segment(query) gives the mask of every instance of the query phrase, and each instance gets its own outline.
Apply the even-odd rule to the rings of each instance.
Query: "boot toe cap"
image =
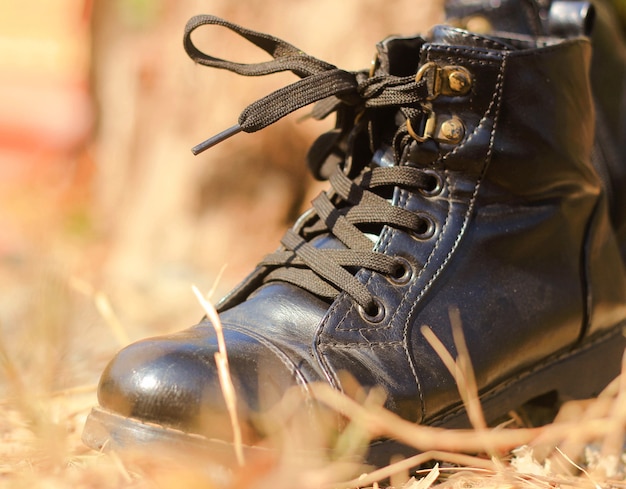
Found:
[[[218,350],[216,338],[209,329],[210,327],[199,327],[166,337],[144,340],[126,347],[115,356],[102,374],[98,390],[98,400],[103,409],[125,417],[212,438],[227,439],[231,437],[229,417],[215,360],[215,354]],[[295,385],[293,374],[284,365],[268,364],[275,355],[268,352],[268,348],[246,334],[230,331],[225,331],[229,354],[230,372],[234,385],[239,417],[249,438],[258,437],[252,425],[253,413],[264,408],[260,396],[266,400],[270,391],[285,392],[285,383]]]

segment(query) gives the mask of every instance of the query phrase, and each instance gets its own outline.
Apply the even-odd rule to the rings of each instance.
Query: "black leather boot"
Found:
[[[362,386],[384,388],[387,408],[410,422],[457,428],[469,423],[453,378],[421,332],[427,325],[450,351],[454,351],[449,312],[459,312],[486,419],[489,423],[532,398],[553,393],[564,399],[594,396],[618,373],[625,344],[622,329],[626,322],[626,285],[614,231],[609,221],[605,191],[590,158],[593,147],[594,119],[588,72],[591,50],[586,38],[529,40],[485,38],[451,27],[435,27],[427,37],[389,38],[378,46],[377,61],[370,72],[349,73],[308,56],[284,42],[207,16],[191,19],[185,45],[196,62],[253,75],[289,69],[302,79],[243,110],[237,125],[198,147],[197,151],[241,130],[253,133],[289,112],[316,100],[315,117],[337,111],[337,129],[319,138],[309,161],[317,175],[329,175],[330,187],[284,236],[280,249],[266,257],[247,279],[218,305],[232,372],[247,443],[252,444],[265,436],[252,413],[266,411],[294,385],[308,396],[310,383],[323,382],[343,391],[345,371]],[[83,439],[93,447],[125,445],[150,440],[201,444],[210,439],[230,440],[231,434],[214,358],[218,345],[213,326],[207,320],[177,334],[140,341],[122,350],[105,369],[98,390],[99,403],[88,419]],[[188,36],[196,27],[215,23],[232,29],[274,55],[275,60],[256,65],[241,65],[211,57],[197,50]],[[392,440],[379,440],[372,448],[371,459],[379,462],[402,449]]]
[[[593,49],[590,76],[596,112],[596,134],[592,156],[592,161],[603,183],[608,200],[611,219],[616,231],[623,260],[626,261],[626,39],[614,7],[609,0],[578,1],[574,0],[502,0],[496,3],[480,0],[445,0],[446,15],[454,25],[476,30],[486,35],[504,32],[540,37],[545,36],[572,37],[582,35],[590,35]]]

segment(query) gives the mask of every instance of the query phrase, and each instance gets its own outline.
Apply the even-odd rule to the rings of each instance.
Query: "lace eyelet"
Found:
[[[410,262],[406,258],[400,257],[394,257],[398,265],[397,269],[395,273],[388,276],[389,280],[393,283],[397,285],[404,285],[410,282],[413,276],[413,268]]]
[[[429,179],[429,187],[420,189],[420,192],[424,195],[428,197],[433,197],[438,195],[442,193],[443,189],[443,181],[441,175],[437,172],[433,170],[429,169],[424,169],[423,172]]]
[[[372,303],[366,308],[359,305],[357,308],[362,318],[368,322],[373,323],[380,323],[384,318],[386,314],[385,308],[381,301],[376,298],[373,298]]]
[[[410,232],[413,237],[419,240],[427,240],[433,237],[435,233],[436,229],[436,225],[430,216],[423,214],[422,213],[420,227]]]

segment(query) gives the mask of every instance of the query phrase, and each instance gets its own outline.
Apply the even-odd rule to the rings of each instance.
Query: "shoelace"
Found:
[[[394,206],[385,198],[394,187],[430,191],[434,184],[432,175],[418,168],[403,166],[366,168],[354,179],[348,177],[339,163],[329,179],[331,188],[313,200],[313,208],[280,240],[283,248],[267,256],[260,264],[268,269],[264,282],[279,281],[291,283],[323,298],[331,300],[344,290],[371,318],[379,315],[380,305],[364,284],[356,278],[355,272],[360,269],[368,269],[398,280],[408,273],[406,261],[374,251],[372,240],[364,233],[373,228],[380,230],[385,225],[406,230],[420,236],[431,224],[425,216]],[[206,66],[229,70],[242,75],[257,76],[290,70],[302,79],[251,104],[241,112],[237,124],[193,148],[195,155],[239,132],[256,132],[300,108],[317,102],[311,116],[320,119],[334,112],[351,114],[352,118],[341,118],[349,131],[355,128],[354,115],[360,120],[375,122],[375,109],[396,108],[408,119],[423,113],[421,104],[427,100],[429,93],[426,81],[416,81],[414,76],[400,77],[388,74],[371,74],[367,71],[349,72],[308,55],[290,44],[273,36],[249,30],[214,16],[194,16],[187,24],[184,37],[184,47],[193,60]],[[216,25],[226,27],[254,44],[272,56],[271,60],[259,63],[243,64],[217,58],[200,51],[191,40],[191,33],[202,25]],[[312,239],[322,235],[333,235],[346,249],[319,248],[310,243]],[[407,140],[406,123],[397,128],[394,140]]]

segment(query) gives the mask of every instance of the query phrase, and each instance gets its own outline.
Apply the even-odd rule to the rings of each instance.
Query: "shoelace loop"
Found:
[[[423,192],[426,197],[434,188],[433,175],[426,170],[407,166],[365,167],[356,178],[349,177],[340,162],[329,176],[330,190],[322,193],[313,201],[313,207],[281,240],[282,248],[266,256],[259,265],[265,269],[263,281],[290,283],[324,299],[333,300],[343,291],[352,298],[367,321],[378,322],[384,315],[384,307],[355,275],[358,270],[365,269],[385,275],[398,286],[404,286],[416,265],[405,258],[393,257],[373,250],[373,241],[365,233],[378,232],[385,226],[404,230],[415,235],[417,239],[428,239],[423,230],[433,223],[428,216],[392,205],[388,197],[391,189],[398,187]],[[185,49],[193,60],[206,66],[227,70],[246,76],[258,76],[290,70],[301,79],[251,104],[241,112],[237,124],[193,148],[196,154],[239,132],[256,132],[300,108],[316,102],[311,116],[321,119],[336,111],[342,134],[366,127],[362,120],[375,121],[374,110],[394,107],[408,119],[424,113],[423,105],[431,94],[426,80],[416,80],[415,76],[395,76],[387,73],[349,72],[308,55],[285,41],[269,35],[252,31],[214,16],[194,16],[186,25],[184,40]],[[251,42],[272,56],[271,60],[251,64],[238,63],[210,56],[197,48],[191,40],[191,33],[204,24],[225,27]],[[396,128],[393,144],[396,157],[409,136],[405,123]],[[315,245],[314,238],[326,236],[336,243],[330,246]]]
[[[196,146],[191,150],[197,154],[240,132],[255,132],[270,125],[298,109],[316,102],[325,101],[318,109],[313,111],[313,117],[320,119],[339,109],[342,104],[355,107],[359,110],[387,107],[400,107],[419,103],[425,99],[428,93],[426,81],[416,81],[414,76],[400,77],[389,74],[370,76],[367,71],[349,72],[311,56],[285,41],[270,35],[253,31],[211,15],[200,15],[192,18],[185,27],[184,46],[189,56],[196,62],[209,67],[224,69],[246,76],[259,76],[286,71],[291,71],[302,79],[294,83],[279,89],[246,107],[239,116],[237,124]],[[211,56],[198,49],[191,39],[191,34],[198,28],[205,25],[215,25],[225,27],[257,46],[272,56],[272,60],[256,63],[238,63]]]

